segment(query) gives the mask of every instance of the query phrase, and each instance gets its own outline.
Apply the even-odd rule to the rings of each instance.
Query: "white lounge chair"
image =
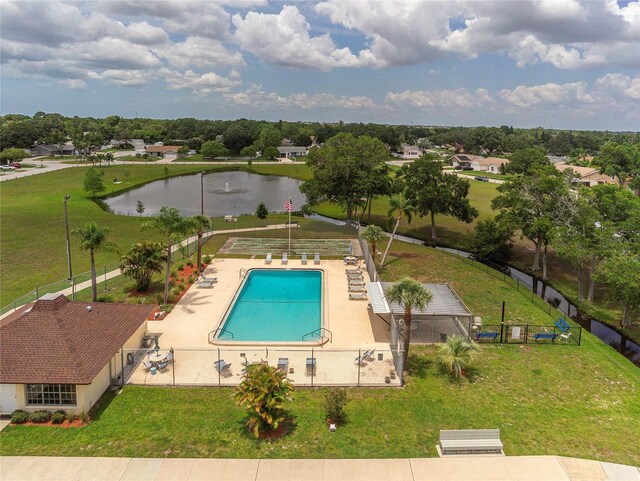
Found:
[[[301,259],[301,263],[302,265],[306,265],[307,263],[307,254],[305,253],[303,253]]]
[[[345,271],[347,274],[356,273],[361,273],[362,271],[361,266],[358,266],[354,268],[346,268]]]
[[[349,299],[352,300],[366,300],[367,298],[366,292],[359,292],[357,293],[349,293]]]
[[[231,363],[226,363],[222,358],[220,361],[216,361],[215,360],[214,365],[216,369],[222,376],[231,375],[230,369],[231,365]]]
[[[265,264],[271,264],[272,260],[272,253],[268,253],[265,259]]]
[[[316,253],[314,257],[314,263],[315,265],[319,265],[320,263],[320,254],[318,253]]]
[[[283,253],[282,256],[281,263],[284,265],[288,263],[288,255],[287,253]]]
[[[215,283],[217,282],[217,280],[213,281],[205,280],[199,277],[196,281],[198,289],[199,288],[213,288]]]
[[[199,277],[200,277],[201,280],[205,282],[209,282],[213,283],[217,282],[217,277],[211,277],[207,276],[203,273],[201,273]]]
[[[348,287],[348,291],[351,293],[362,292],[366,292],[366,288],[363,283],[363,285],[349,285]]]

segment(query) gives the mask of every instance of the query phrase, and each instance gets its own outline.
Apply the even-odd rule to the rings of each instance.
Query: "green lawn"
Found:
[[[434,348],[412,346],[406,386],[402,388],[349,389],[348,413],[351,423],[330,434],[325,422],[321,389],[298,389],[290,406],[295,428],[284,438],[272,441],[257,441],[243,433],[245,413],[232,402],[233,390],[224,388],[194,388],[126,387],[120,395],[106,394],[90,425],[76,429],[30,426],[9,426],[0,433],[0,455],[11,455],[280,458],[394,458],[435,456],[439,429],[500,428],[506,455],[558,455],[640,465],[640,453],[635,442],[640,435],[640,369],[588,333],[583,334],[582,346],[549,345],[543,346],[485,346],[476,364],[476,382],[453,383],[434,368]],[[426,281],[452,281],[465,303],[486,319],[494,319],[502,299],[507,301],[509,315],[544,323],[552,321],[523,296],[506,288],[502,281],[459,260],[426,248],[397,243],[392,250],[390,265],[381,275],[387,281],[408,273]]]
[[[504,175],[480,171],[458,171],[461,177],[467,176],[468,177],[472,177],[483,176],[491,179],[504,180],[510,180],[513,176],[508,174]]]
[[[0,261],[2,268],[0,275],[0,305],[4,305],[40,286],[66,278],[67,268],[63,199],[66,193],[72,194],[68,204],[70,229],[74,229],[92,221],[111,228],[110,240],[116,243],[122,252],[126,251],[132,243],[143,239],[160,240],[160,235],[152,231],[140,231],[140,225],[146,218],[114,215],[101,209],[82,189],[82,181],[86,170],[82,168],[70,168],[34,176],[2,182],[0,201]],[[106,195],[123,191],[164,176],[164,165],[123,165],[97,168],[105,172]],[[305,165],[264,165],[251,168],[253,172],[305,178],[311,174]],[[77,239],[71,237],[71,252],[73,273],[82,273],[89,270],[89,255],[80,251]],[[192,165],[169,165],[169,176],[198,172],[202,170],[202,166]],[[233,227],[237,228],[266,225],[252,216],[240,216]],[[97,266],[118,262],[119,254],[103,252],[96,255]],[[226,229],[231,226],[222,219],[215,219],[215,229]],[[221,171],[229,168],[221,166],[209,166],[206,171]],[[123,181],[120,185],[109,181],[114,177]]]

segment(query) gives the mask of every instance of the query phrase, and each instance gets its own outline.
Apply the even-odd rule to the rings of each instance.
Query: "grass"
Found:
[[[147,219],[140,217],[114,215],[105,211],[82,190],[83,178],[86,170],[82,168],[70,168],[8,181],[2,183],[0,210],[0,261],[2,268],[0,275],[0,304],[4,306],[35,288],[67,277],[67,266],[63,200],[64,194],[71,194],[68,206],[70,230],[92,221],[111,228],[110,240],[118,245],[121,252],[125,252],[131,244],[143,239],[154,240],[163,240],[159,234],[153,231],[140,231],[140,225]],[[124,191],[150,181],[164,177],[164,165],[116,165],[97,169],[105,172],[106,195]],[[258,173],[307,178],[311,173],[305,165],[263,165],[247,169]],[[82,273],[89,270],[89,254],[81,251],[77,239],[72,236],[70,241],[73,273]],[[169,165],[169,175],[179,175],[203,171],[201,165]],[[111,252],[101,252],[96,255],[96,266],[118,262],[120,254]],[[252,216],[240,216],[234,226],[238,228],[265,225]],[[229,229],[229,224],[217,218],[214,223],[216,229]],[[227,170],[225,166],[211,166],[206,169],[211,172]],[[120,185],[109,181],[115,177],[123,181]]]
[[[471,177],[483,176],[492,179],[502,180],[507,181],[505,180],[509,180],[514,177],[508,173],[504,175],[481,171],[455,171],[462,177],[466,176]]]
[[[244,432],[245,413],[233,403],[233,390],[225,388],[173,388],[126,386],[119,395],[105,393],[90,425],[72,430],[38,426],[9,426],[0,433],[0,455],[183,457],[284,458],[380,458],[435,457],[439,429],[459,429],[499,427],[507,455],[563,455],[639,466],[640,452],[633,441],[640,436],[639,368],[586,332],[581,346],[486,346],[475,365],[477,375],[474,382],[454,383],[434,367],[435,348],[412,346],[406,386],[402,389],[349,389],[348,424],[330,434],[325,423],[322,389],[297,389],[289,406],[294,425],[292,431],[280,440],[256,441]],[[506,298],[512,313],[543,323],[552,320],[533,310],[531,302],[517,292],[510,292],[498,278],[472,268],[459,260],[424,247],[394,243],[389,266],[381,275],[387,281],[407,274],[427,281],[451,280],[465,302],[485,318],[495,316],[496,307]]]
[[[176,162],[226,162],[224,161],[233,162],[248,162],[246,157],[240,156],[231,156],[211,158],[212,157],[205,157],[201,154],[195,154],[190,156],[178,158],[173,161]],[[258,157],[251,159],[251,162],[273,162],[274,160],[267,157]]]
[[[128,156],[123,156],[119,157],[115,160],[123,162],[155,162],[159,160],[161,160],[161,158],[156,156],[151,156],[151,155],[146,158],[145,158],[140,155],[141,156],[131,155],[126,155]]]

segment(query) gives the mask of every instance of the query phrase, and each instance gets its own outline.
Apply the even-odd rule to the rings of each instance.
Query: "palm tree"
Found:
[[[202,237],[205,232],[211,230],[212,226],[212,220],[210,217],[202,215],[196,215],[191,218],[192,226],[197,235],[197,272],[201,272],[201,264],[202,242]]]
[[[110,231],[109,227],[100,227],[94,222],[90,222],[83,227],[72,230],[72,234],[80,239],[80,246],[82,250],[88,250],[90,254],[92,289],[92,301],[97,303],[97,287],[95,263],[95,252],[104,251],[117,251],[116,245],[108,241],[107,238]]]
[[[161,273],[165,260],[165,245],[161,242],[154,242],[144,241],[139,243],[134,244],[126,255],[121,258],[120,268],[123,275],[136,281],[136,290],[141,292],[148,290],[152,276],[156,273]]]
[[[479,345],[472,341],[468,341],[462,336],[455,335],[448,338],[445,344],[440,345],[438,349],[437,363],[445,369],[457,380],[461,377],[463,369],[469,366],[480,351]]]
[[[371,250],[372,259],[375,260],[376,252],[376,245],[379,241],[383,239],[385,235],[383,229],[376,225],[371,225],[368,226],[362,231],[361,235],[369,245]]]
[[[178,209],[162,206],[158,215],[154,216],[151,220],[142,224],[142,229],[150,228],[155,229],[166,235],[167,241],[166,267],[164,293],[164,304],[168,304],[169,286],[169,282],[171,266],[171,256],[174,236],[179,235],[185,235],[191,228],[192,223],[190,219],[182,217]]]
[[[381,270],[384,266],[384,263],[390,249],[392,242],[403,216],[407,217],[407,223],[411,224],[412,216],[416,211],[415,207],[406,199],[398,197],[390,197],[389,204],[388,217],[391,218],[395,213],[396,217],[396,222],[393,231],[389,240],[381,261],[380,266]]]
[[[396,302],[400,304],[404,307],[404,346],[403,365],[405,370],[407,365],[411,334],[412,309],[416,308],[421,310],[425,309],[432,300],[433,294],[419,282],[408,277],[405,277],[386,289],[386,299],[391,302]]]

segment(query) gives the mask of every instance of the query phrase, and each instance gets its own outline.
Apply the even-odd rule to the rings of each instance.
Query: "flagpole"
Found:
[[[291,233],[291,197],[289,197],[289,206],[290,206],[288,210],[288,255],[290,255]]]

